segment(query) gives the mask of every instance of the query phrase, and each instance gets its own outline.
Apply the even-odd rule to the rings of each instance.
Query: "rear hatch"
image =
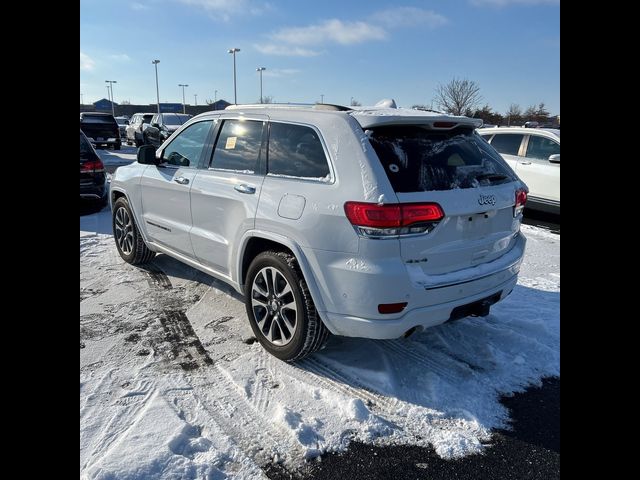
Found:
[[[385,119],[383,123],[365,122],[365,132],[387,175],[400,203],[438,203],[444,216],[423,233],[405,233],[398,236],[402,257],[410,272],[430,276],[446,274],[492,262],[507,253],[515,243],[514,234],[519,230],[519,218],[514,218],[516,190],[522,186],[515,174],[494,149],[475,132],[476,120],[461,117],[401,118],[396,122]]]
[[[85,115],[80,123],[80,127],[87,137],[91,138],[96,142],[106,141],[110,138],[120,138],[118,125],[113,117],[109,115]]]

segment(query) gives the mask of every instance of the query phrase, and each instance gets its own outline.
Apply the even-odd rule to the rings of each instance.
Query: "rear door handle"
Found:
[[[182,176],[175,178],[174,181],[180,184],[185,185],[189,183],[189,179]]]
[[[250,186],[246,184],[240,184],[235,186],[234,187],[235,190],[241,193],[248,194],[254,194],[256,190],[256,188],[252,186]]]

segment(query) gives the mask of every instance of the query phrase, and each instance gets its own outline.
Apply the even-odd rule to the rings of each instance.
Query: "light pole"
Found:
[[[155,68],[156,85],[157,95],[157,113],[160,114],[160,105],[159,96],[158,77],[157,64],[161,61],[156,59],[152,61],[152,64],[154,64]]]
[[[324,100],[324,94],[321,94],[321,102],[319,103],[323,104],[324,103],[323,98]]]
[[[217,90],[215,90],[214,93],[214,105],[217,101]]]
[[[81,92],[80,95],[81,105],[84,105],[83,99],[83,95]]]
[[[233,55],[233,72],[234,94],[234,104],[237,105],[237,100],[236,79],[236,52],[240,52],[240,48],[233,48],[228,50],[228,54],[229,53]]]
[[[187,87],[190,85],[186,84],[180,84],[177,86],[182,87],[183,101],[183,114],[186,114],[185,95],[185,87]]]
[[[109,83],[110,84],[111,92],[111,97],[110,99],[112,111],[112,114],[115,118],[114,104],[113,87],[113,83],[117,83],[117,81],[113,80],[105,80],[105,83]]]
[[[263,101],[263,91],[262,84],[263,86],[262,77],[262,72],[267,69],[264,67],[260,67],[256,68],[256,70],[260,75],[260,102],[262,105]]]
[[[196,107],[197,105],[197,94],[194,94],[195,104]]]

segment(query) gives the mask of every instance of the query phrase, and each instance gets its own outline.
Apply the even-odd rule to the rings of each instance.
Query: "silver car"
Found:
[[[272,354],[286,361],[298,360],[322,347],[329,334],[389,340],[465,316],[487,316],[491,305],[506,297],[515,286],[526,241],[519,228],[528,191],[500,155],[474,132],[479,120],[429,112],[391,108],[351,108],[334,106],[245,105],[204,113],[185,123],[157,149],[151,145],[139,148],[137,162],[117,169],[110,184],[114,236],[120,256],[132,265],[150,261],[156,253],[164,253],[225,282],[244,295],[248,320],[259,342]]]

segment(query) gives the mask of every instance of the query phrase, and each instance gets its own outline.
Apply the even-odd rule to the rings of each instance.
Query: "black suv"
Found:
[[[143,132],[143,136],[144,144],[150,144],[158,147],[178,129],[183,124],[193,116],[188,114],[168,113],[155,114],[149,126]]]
[[[80,196],[81,200],[88,200],[97,203],[100,207],[104,207],[108,200],[108,185],[104,165],[85,135],[81,129],[80,134]]]
[[[121,149],[121,139],[119,126],[112,114],[107,113],[87,112],[80,112],[80,128],[85,134],[91,143],[98,147],[101,145],[111,146],[116,150]]]

